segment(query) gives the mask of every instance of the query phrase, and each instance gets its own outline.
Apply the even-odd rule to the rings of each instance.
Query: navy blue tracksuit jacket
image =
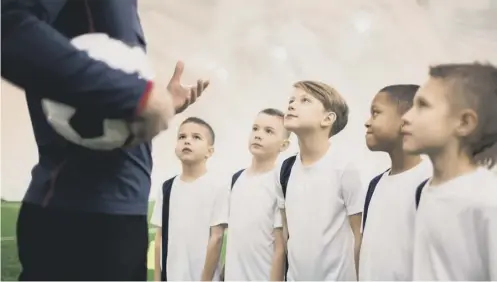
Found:
[[[136,114],[137,108],[150,87],[151,83],[133,74],[110,68],[104,63],[91,59],[87,54],[73,48],[68,40],[79,35],[91,32],[101,32],[132,45],[146,46],[137,11],[137,0],[2,0],[1,22],[2,36],[1,48],[2,56],[2,77],[25,90],[31,119],[39,154],[39,160],[32,170],[32,180],[23,201],[55,208],[102,213],[144,215],[147,211],[152,165],[151,144],[147,143],[128,149],[118,149],[111,151],[93,151],[70,143],[56,133],[47,122],[41,108],[41,99],[46,98],[62,102],[78,108],[86,118],[84,122],[90,124],[104,118],[129,118]]]

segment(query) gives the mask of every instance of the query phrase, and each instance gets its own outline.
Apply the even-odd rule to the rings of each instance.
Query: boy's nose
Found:
[[[412,113],[412,109],[411,109],[407,111],[402,117],[403,126],[410,123],[410,118]]]
[[[367,120],[366,121],[364,125],[367,129],[368,128],[371,126],[371,120],[369,119]]]

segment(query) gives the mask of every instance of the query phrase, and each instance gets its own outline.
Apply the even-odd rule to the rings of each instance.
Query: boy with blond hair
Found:
[[[298,136],[299,153],[283,162],[280,169],[274,174],[280,207],[288,238],[288,264],[287,279],[291,281],[298,280],[321,280],[332,281],[357,279],[356,268],[360,245],[360,235],[363,201],[363,190],[358,169],[350,165],[350,159],[331,151],[329,138],[341,132],[347,124],[349,109],[345,100],[335,89],[325,83],[314,81],[301,81],[294,84],[294,90],[290,98],[284,122],[285,128]]]

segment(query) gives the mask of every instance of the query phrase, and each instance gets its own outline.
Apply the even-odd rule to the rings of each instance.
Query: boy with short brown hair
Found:
[[[476,64],[450,64],[435,66],[430,69],[430,78],[415,95],[413,108],[404,115],[403,139],[404,149],[411,153],[428,155],[434,167],[433,176],[423,187],[416,219],[414,243],[414,257],[413,280],[449,280],[486,281],[497,280],[497,177],[486,168],[479,167],[478,161],[489,161],[489,166],[496,161],[497,131],[497,68],[491,65],[474,63]]]

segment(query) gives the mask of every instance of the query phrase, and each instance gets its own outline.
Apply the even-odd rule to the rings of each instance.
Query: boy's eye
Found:
[[[257,131],[259,129],[257,127],[253,127],[252,130],[253,131]]]
[[[200,140],[201,139],[200,136],[194,136],[194,139]]]
[[[419,108],[423,108],[428,106],[428,104],[423,100],[418,100],[416,104],[417,107]]]
[[[302,101],[307,103],[310,102],[310,99],[306,98],[302,98]]]
[[[267,129],[266,132],[266,133],[271,134],[273,134],[273,131],[271,129]]]
[[[185,138],[185,136],[184,135],[180,135],[178,138],[179,140],[180,138],[180,140]]]

